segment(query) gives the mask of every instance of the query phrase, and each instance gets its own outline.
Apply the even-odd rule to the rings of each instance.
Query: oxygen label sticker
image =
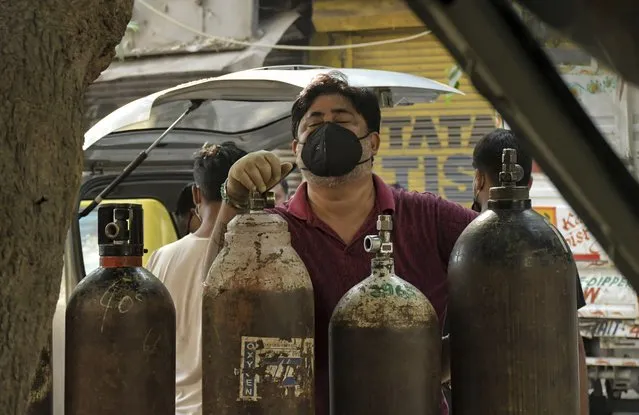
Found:
[[[248,401],[257,401],[263,398],[265,393],[271,394],[276,393],[287,397],[292,394],[296,397],[304,396],[308,398],[312,386],[314,342],[312,338],[297,338],[285,339],[265,337],[249,337],[243,336],[241,340],[241,358],[239,374],[240,382],[239,400]]]

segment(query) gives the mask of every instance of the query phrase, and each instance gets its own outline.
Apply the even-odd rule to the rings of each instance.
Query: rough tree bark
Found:
[[[0,0],[0,409],[3,414],[20,415],[24,413],[38,362],[51,330],[52,317],[59,291],[65,235],[74,211],[74,203],[81,176],[83,124],[83,99],[87,87],[108,65],[131,17],[133,0]]]

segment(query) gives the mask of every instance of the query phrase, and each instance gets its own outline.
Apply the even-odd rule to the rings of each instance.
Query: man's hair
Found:
[[[195,182],[201,192],[203,198],[209,202],[222,201],[220,188],[227,178],[231,166],[239,159],[248,153],[239,148],[232,142],[228,141],[218,145],[212,145],[206,144],[196,153],[194,158],[193,173]]]
[[[533,158],[528,154],[512,131],[504,129],[498,128],[481,138],[475,147],[473,153],[473,167],[488,176],[489,179],[493,185],[499,185],[499,175],[502,169],[502,151],[507,148],[514,148],[517,152],[517,162],[522,168],[524,173],[522,179],[516,184],[520,186],[526,186],[530,181]]]
[[[293,138],[297,140],[297,130],[302,119],[313,103],[319,96],[336,94],[341,95],[349,100],[355,109],[364,119],[367,125],[368,132],[379,132],[381,124],[381,113],[379,103],[375,94],[370,90],[363,88],[353,87],[348,84],[346,76],[342,73],[338,71],[332,71],[326,74],[321,74],[315,77],[307,87],[302,91],[293,105],[291,110],[292,122],[292,130]]]
[[[284,192],[287,196],[289,191],[289,186],[287,181],[288,180],[284,179],[279,182],[279,183],[282,187],[284,191]]]
[[[178,216],[184,216],[188,214],[191,209],[195,208],[195,205],[193,201],[192,190],[193,183],[188,183],[181,191],[178,197],[175,213]]]

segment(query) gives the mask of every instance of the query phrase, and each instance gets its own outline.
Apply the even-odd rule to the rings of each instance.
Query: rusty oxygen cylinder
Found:
[[[436,415],[440,414],[441,388],[441,335],[437,315],[429,300],[415,287],[394,274],[393,245],[391,241],[392,217],[388,215],[380,215],[377,222],[378,236],[366,236],[365,241],[365,251],[376,254],[372,260],[372,274],[347,292],[338,303],[330,321],[329,332],[330,415]]]
[[[449,313],[450,319],[452,405],[455,415],[578,415],[579,405],[578,356],[576,302],[576,267],[570,250],[559,232],[539,214],[532,210],[527,186],[516,186],[523,176],[523,169],[517,163],[515,149],[504,149],[499,187],[490,188],[488,208],[463,231],[451,253],[448,271],[450,287]]]
[[[142,266],[143,246],[143,212],[141,204],[103,204],[98,209],[98,235],[100,267],[84,278],[75,288],[69,300],[66,311],[65,404],[65,415],[175,415],[176,318],[174,305],[169,292],[159,280]]]
[[[306,267],[291,245],[287,222],[278,215],[266,213],[263,208],[274,206],[274,195],[271,191],[264,195],[253,191],[249,201],[250,211],[238,215],[229,223],[224,245],[211,266],[203,288],[202,356],[202,415],[314,415],[313,387],[314,381],[314,302],[312,283]]]

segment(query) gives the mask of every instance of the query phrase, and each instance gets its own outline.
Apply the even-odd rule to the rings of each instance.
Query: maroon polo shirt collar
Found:
[[[289,201],[287,209],[289,213],[301,220],[311,222],[315,217],[311,207],[308,201],[307,193],[308,183],[304,181],[296,191],[293,197]],[[376,205],[379,209],[379,211],[392,213],[395,209],[395,202],[393,194],[389,187],[379,176],[372,174],[376,195]]]

